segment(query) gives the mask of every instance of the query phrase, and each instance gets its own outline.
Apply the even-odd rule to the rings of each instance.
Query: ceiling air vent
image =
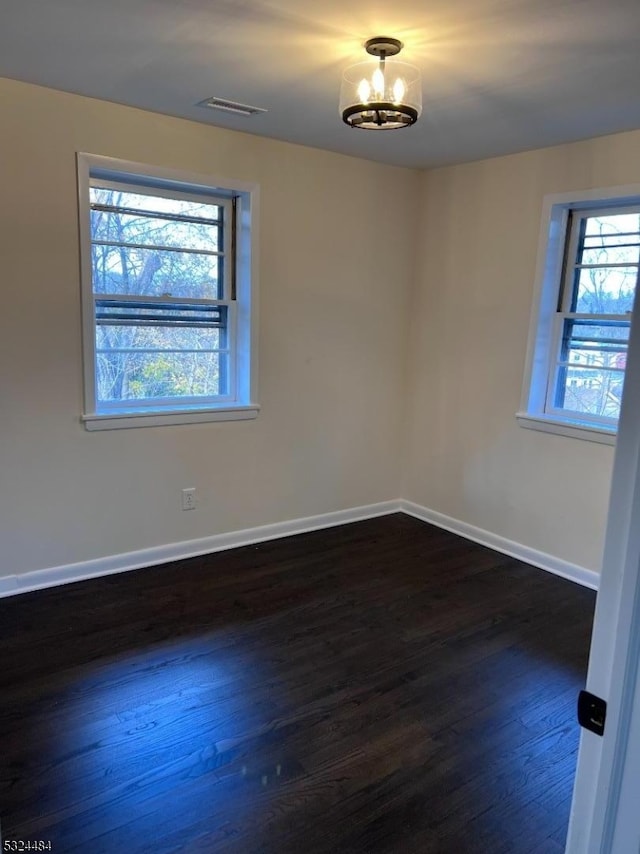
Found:
[[[266,113],[266,109],[258,107],[247,105],[214,96],[197,103],[197,106],[208,108],[245,116],[249,116]]]

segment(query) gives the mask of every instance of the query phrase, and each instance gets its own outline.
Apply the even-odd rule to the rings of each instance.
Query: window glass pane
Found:
[[[595,268],[581,268],[576,271],[576,281],[574,293],[574,303],[572,310],[579,313],[608,314],[624,314],[632,311],[638,274],[638,267],[597,267]]]
[[[185,216],[193,219],[214,220],[219,220],[223,212],[220,205],[203,200],[198,202],[137,192],[111,189],[92,186],[90,190],[90,200],[92,204],[100,204],[146,212]]]
[[[640,260],[640,213],[622,213],[600,216],[588,217],[585,222],[583,246],[581,256],[578,261],[583,264],[609,265],[614,264],[638,264]]]
[[[96,346],[98,351],[130,349],[155,350],[186,350],[196,351],[215,350],[225,347],[226,331],[215,328],[174,328],[163,326],[136,326],[106,325],[96,327]]]
[[[579,321],[565,320],[555,395],[555,407],[600,417],[618,418],[623,386],[630,326],[629,322]]]
[[[211,252],[221,248],[220,226],[203,223],[184,222],[120,213],[108,213],[101,210],[91,210],[91,233],[93,241],[106,241],[121,244],[140,244],[164,247],[173,247]]]
[[[624,380],[624,372],[610,371],[600,369],[572,366],[560,369],[556,406],[559,408],[593,416],[615,418],[619,417]]]
[[[93,287],[94,293],[131,294],[152,296],[169,295],[176,297],[188,297],[196,299],[222,299],[222,259],[218,256],[195,254],[187,252],[107,246],[93,244],[91,253]]]
[[[629,323],[622,323],[618,325],[593,322],[582,322],[566,321],[561,359],[572,364],[590,365],[607,368],[625,369],[626,365],[626,360],[629,332]]]
[[[204,352],[199,353],[138,352],[99,351],[96,357],[97,373],[97,397],[100,402],[134,401],[139,400],[151,402],[168,398],[209,397],[228,394],[228,355]]]

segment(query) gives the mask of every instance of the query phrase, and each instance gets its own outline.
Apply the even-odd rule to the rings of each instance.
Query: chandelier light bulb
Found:
[[[395,104],[400,104],[403,100],[405,93],[405,84],[401,78],[397,78],[394,84],[393,89],[393,99]]]
[[[363,104],[369,102],[371,91],[371,87],[368,81],[363,78],[360,83],[358,87],[358,96]]]
[[[374,91],[377,99],[382,100],[384,99],[385,87],[385,79],[384,74],[380,67],[373,72],[372,81]]]

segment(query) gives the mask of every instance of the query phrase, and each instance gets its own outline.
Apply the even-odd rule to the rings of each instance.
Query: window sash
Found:
[[[94,375],[96,379],[95,405],[97,414],[124,412],[143,410],[174,411],[178,409],[202,409],[213,403],[217,404],[232,403],[237,400],[237,361],[235,357],[237,344],[237,307],[235,301],[210,301],[200,300],[195,302],[226,306],[226,325],[218,328],[224,328],[227,336],[227,346],[215,348],[210,347],[198,349],[186,348],[173,349],[169,348],[156,349],[144,348],[117,348],[106,350],[97,346],[95,339],[95,330],[97,326],[94,321]],[[226,365],[228,393],[224,394],[143,398],[131,398],[113,401],[100,399],[97,390],[97,357],[100,352],[126,352],[136,355],[147,353],[168,354],[173,353],[190,355],[194,353],[204,354],[215,353],[227,358]],[[183,304],[185,300],[174,300],[173,303]],[[190,328],[186,325],[179,328]]]
[[[545,413],[561,418],[610,427],[616,427],[618,418],[598,415],[564,406],[560,407],[556,405],[562,382],[562,373],[568,369],[589,370],[596,372],[613,372],[620,373],[624,376],[625,372],[623,368],[573,363],[563,357],[566,321],[579,323],[583,321],[595,325],[621,327],[630,327],[630,318],[618,315],[581,314],[570,312],[560,312],[555,316],[552,339],[552,356],[545,400]],[[626,347],[620,346],[620,352],[626,352]],[[619,339],[621,344],[627,343],[623,339]]]
[[[611,215],[640,213],[640,204],[626,204],[597,208],[575,209],[570,211],[567,227],[567,237],[561,284],[558,299],[558,312],[571,313],[577,293],[578,286],[575,271],[581,269],[604,269],[620,267],[635,267],[640,270],[640,258],[638,263],[582,264],[578,260],[581,256],[581,247],[586,239],[593,236],[585,235],[586,219]],[[624,232],[621,236],[628,236],[631,232]]]
[[[133,175],[131,181],[116,181],[92,176],[89,181],[89,188],[104,189],[127,193],[135,193],[163,198],[168,198],[216,206],[221,210],[222,220],[216,219],[213,223],[204,218],[198,221],[207,224],[220,224],[222,229],[222,249],[214,250],[200,250],[176,247],[167,247],[110,241],[95,240],[91,234],[91,244],[121,246],[125,248],[132,248],[212,255],[222,259],[222,298],[226,300],[235,299],[233,284],[235,261],[233,249],[234,243],[235,220],[233,199],[206,192],[199,193],[172,187],[148,184]],[[115,212],[132,213],[124,207],[112,206]],[[133,209],[136,215],[151,217],[149,212]],[[170,216],[162,212],[157,218],[166,219]],[[89,200],[89,215],[94,206]]]

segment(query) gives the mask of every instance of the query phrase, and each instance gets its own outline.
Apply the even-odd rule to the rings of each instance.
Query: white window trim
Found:
[[[256,419],[260,408],[258,401],[258,301],[259,185],[237,180],[176,170],[80,152],[77,156],[80,251],[84,392],[84,412],[80,419],[89,431],[221,421]],[[209,405],[193,404],[160,411],[146,407],[109,413],[96,411],[95,382],[95,314],[91,267],[90,203],[89,192],[91,178],[97,176],[112,180],[136,181],[168,187],[174,184],[179,192],[204,191],[227,199],[236,198],[236,305],[232,315],[236,340],[236,398]]]
[[[585,425],[574,415],[555,417],[545,412],[545,403],[552,350],[553,320],[557,313],[558,296],[561,283],[569,210],[577,208],[586,209],[640,203],[640,183],[590,190],[548,195],[544,197],[537,257],[533,303],[534,309],[531,314],[521,402],[516,417],[522,427],[582,440],[612,445],[616,442],[617,427]]]
[[[123,429],[152,426],[191,424],[215,421],[250,420],[257,418],[260,407],[256,404],[235,407],[223,406],[218,407],[214,410],[210,409],[190,410],[183,409],[164,413],[150,413],[138,412],[98,415],[83,415],[82,419],[88,431],[93,431],[115,429]]]
[[[610,429],[580,424],[564,418],[562,420],[543,415],[533,415],[524,411],[517,411],[516,417],[521,427],[548,433],[610,445],[614,445],[616,441],[616,432]]]

